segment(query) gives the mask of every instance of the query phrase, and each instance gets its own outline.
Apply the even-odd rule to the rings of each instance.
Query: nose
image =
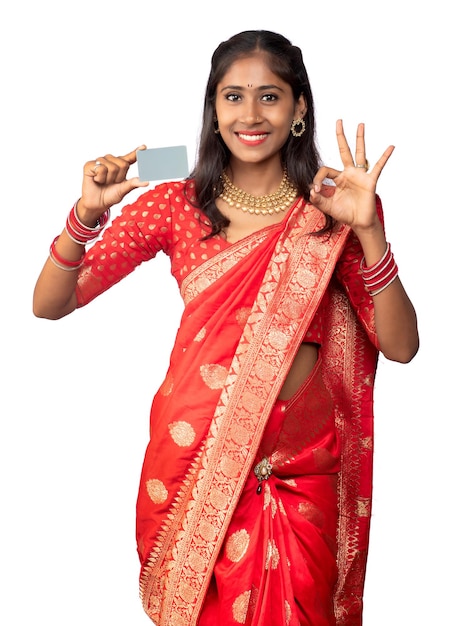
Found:
[[[247,125],[251,125],[262,121],[262,116],[258,102],[252,99],[248,99],[245,103],[241,111],[241,121]]]

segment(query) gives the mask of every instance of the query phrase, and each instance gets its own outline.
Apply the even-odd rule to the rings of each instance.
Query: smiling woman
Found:
[[[245,31],[222,43],[213,54],[206,95],[197,165],[185,181],[164,183],[142,194],[109,224],[109,210],[131,191],[146,184],[126,175],[136,160],[136,150],[122,156],[102,155],[85,163],[81,197],[71,210],[61,235],[55,238],[33,294],[36,316],[58,319],[91,302],[160,251],[167,253],[184,302],[184,311],[165,378],[153,400],[150,419],[150,437],[143,465],[137,504],[137,545],[141,563],[140,586],[144,610],[157,625],[358,626],[362,620],[362,598],[370,521],[373,386],[379,349],[389,359],[408,363],[419,349],[415,311],[399,279],[396,262],[384,234],[382,206],[376,191],[377,181],[393,150],[390,146],[368,173],[363,124],[358,125],[354,155],[349,147],[340,120],[335,127],[343,171],[321,165],[316,144],[313,100],[300,49],[279,34],[266,31]]]
[[[219,131],[224,142],[232,155],[230,169],[240,161],[244,164],[266,164],[267,177],[259,176],[258,189],[254,189],[255,195],[265,195],[274,191],[273,163],[278,166],[281,180],[283,172],[279,154],[286,142],[293,120],[303,118],[307,108],[304,94],[300,94],[297,100],[294,99],[291,85],[272,72],[266,53],[260,52],[234,62],[218,84],[216,102],[216,114]],[[253,177],[247,167],[243,171],[234,173],[234,184],[245,187],[245,180],[239,180],[236,176]]]

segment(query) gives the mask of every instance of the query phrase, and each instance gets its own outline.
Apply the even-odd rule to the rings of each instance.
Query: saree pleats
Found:
[[[205,600],[203,612],[198,624],[204,626],[215,624],[252,624],[256,626],[302,625],[307,626],[330,626],[335,623],[333,597],[336,580],[337,476],[340,465],[340,447],[336,432],[334,407],[323,382],[322,363],[321,359],[302,388],[290,402],[277,401],[269,419],[256,461],[263,457],[270,458],[272,472],[259,496],[256,476],[250,474],[228,529],[226,538],[214,568],[212,592]],[[298,435],[304,433],[302,446]]]

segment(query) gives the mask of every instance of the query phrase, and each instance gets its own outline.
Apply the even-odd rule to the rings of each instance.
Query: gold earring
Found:
[[[213,119],[214,125],[214,132],[215,134],[219,134],[220,132],[217,118],[216,117]]]
[[[291,132],[294,137],[298,137],[302,136],[306,129],[306,125],[304,119],[300,118],[293,120],[291,127]]]

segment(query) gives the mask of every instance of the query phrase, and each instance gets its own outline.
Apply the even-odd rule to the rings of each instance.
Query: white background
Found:
[[[180,313],[179,297],[164,256],[146,265],[88,307],[56,323],[32,317],[31,293],[53,237],[61,231],[66,214],[79,194],[83,162],[109,152],[123,154],[145,142],[149,147],[186,144],[193,164],[210,57],[217,44],[237,32],[255,28],[278,30],[302,48],[316,101],[319,145],[325,162],[339,166],[335,140],[335,119],[342,117],[352,143],[357,122],[365,121],[368,158],[373,162],[390,143],[397,147],[381,178],[378,190],[384,203],[387,229],[404,283],[418,311],[422,345],[417,358],[407,366],[380,360],[376,391],[375,496],[365,602],[365,626],[459,624],[459,403],[459,193],[459,37],[453,2],[306,1],[213,3],[98,0],[25,2],[2,4],[0,48],[2,80],[1,112],[2,242],[1,249],[1,407],[0,622],[6,626],[148,625],[137,595],[138,564],[134,536],[134,511],[141,463],[148,435],[148,415],[152,397],[165,372]]]

